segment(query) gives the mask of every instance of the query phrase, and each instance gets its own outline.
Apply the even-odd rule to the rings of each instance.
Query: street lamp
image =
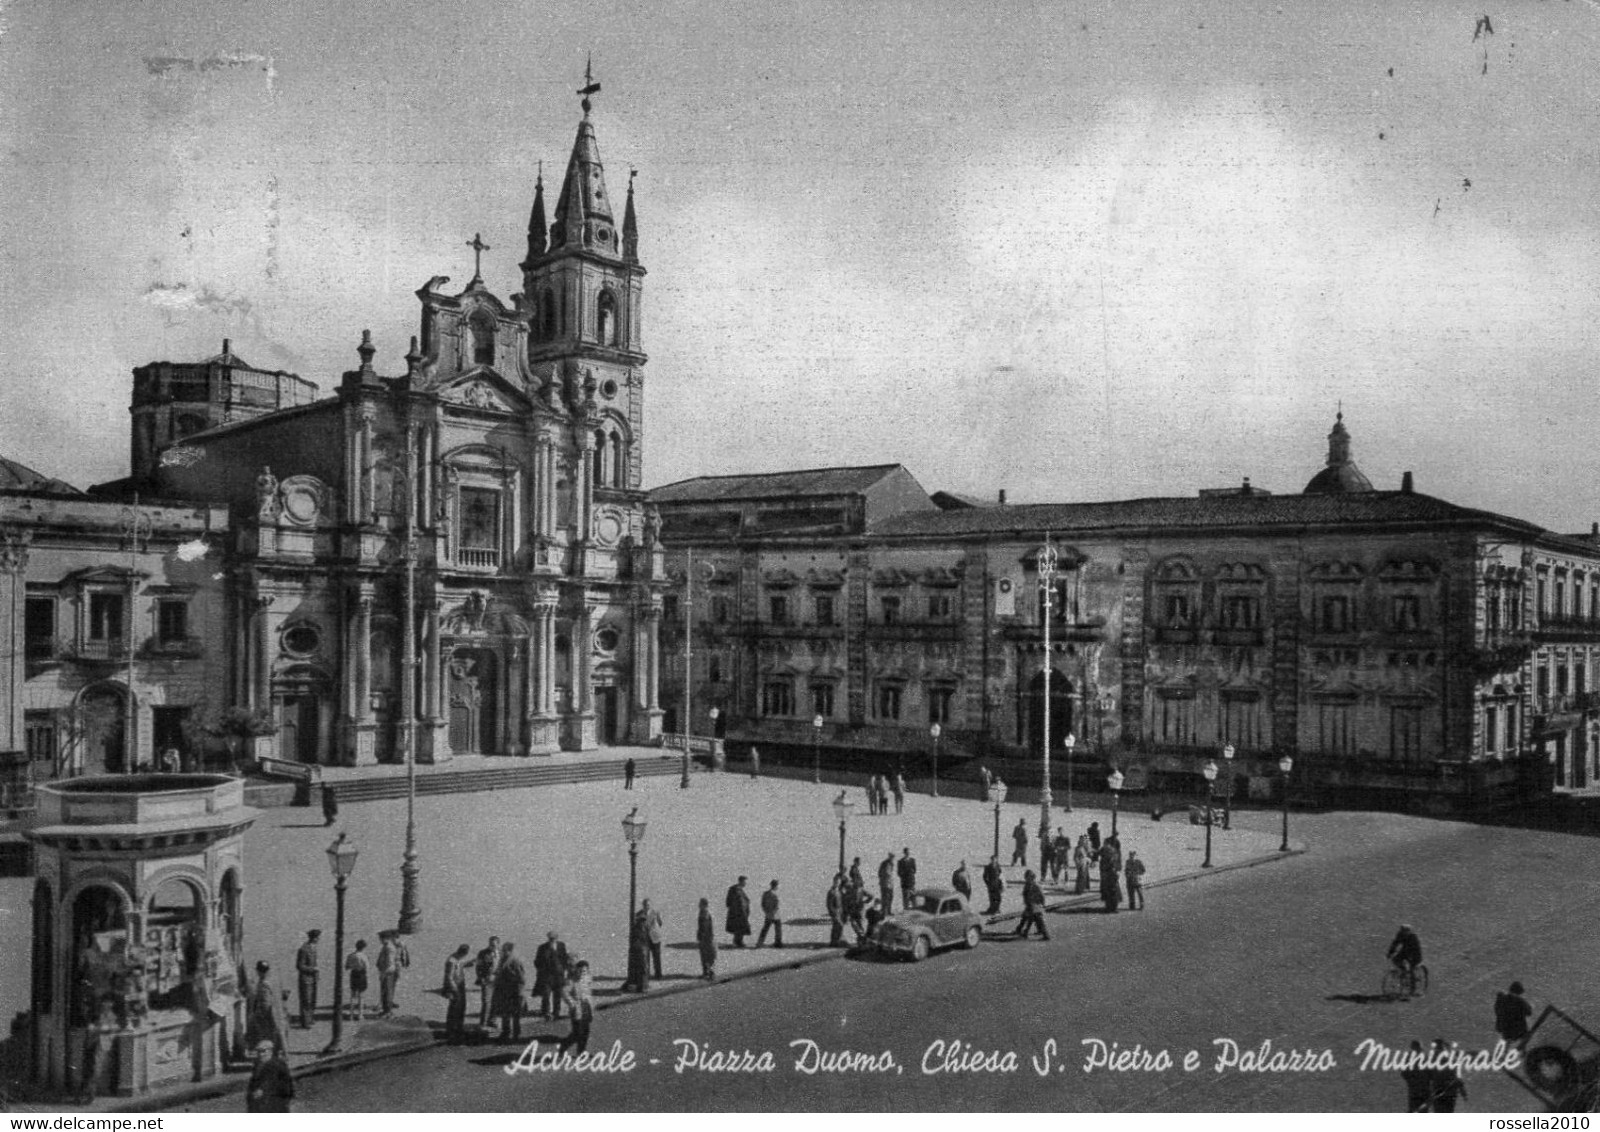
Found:
[[[1067,800],[1064,808],[1066,813],[1071,813],[1073,809],[1072,804],[1072,757],[1076,742],[1076,735],[1070,732],[1065,737],[1063,742],[1066,753],[1066,770]]]
[[[1207,803],[1205,815],[1206,845],[1205,858],[1202,864],[1203,869],[1212,867],[1212,804],[1214,796],[1214,785],[1218,772],[1218,767],[1214,761],[1208,760],[1202,769],[1202,773],[1207,783]]]
[[[1057,575],[1058,553],[1048,538],[1037,554],[1038,582],[1041,594],[1041,619],[1043,623],[1043,740],[1042,787],[1040,801],[1040,843],[1048,836],[1052,798],[1050,775],[1051,716],[1051,679],[1053,666],[1051,646],[1051,625],[1055,583]]]
[[[333,1020],[331,1041],[323,1052],[324,1056],[340,1052],[342,1048],[343,1026],[343,983],[345,908],[347,882],[355,867],[358,855],[356,846],[348,841],[346,833],[341,833],[326,851],[332,873],[336,879],[336,920],[334,965]]]
[[[717,724],[720,717],[720,708],[712,707],[708,713],[710,724],[710,735],[712,766],[714,770],[718,768],[719,741]]]
[[[938,784],[938,766],[937,762],[940,736],[942,732],[941,726],[937,721],[930,725],[930,733],[932,740],[932,796],[937,797],[939,793]]]
[[[417,718],[417,674],[420,662],[416,649],[417,563],[419,550],[416,507],[407,505],[404,535],[404,579],[401,633],[403,644],[401,663],[402,674],[401,705],[407,777],[405,841],[401,866],[402,892],[397,928],[403,934],[414,934],[420,929],[422,917],[419,892],[420,867],[418,857],[415,815],[416,806]],[[406,484],[417,484],[418,427],[411,425],[407,431],[405,462]],[[429,698],[437,695],[437,686],[429,689]],[[430,672],[430,678],[436,680],[437,673]]]
[[[1293,758],[1286,754],[1280,758],[1278,765],[1282,775],[1282,843],[1280,847],[1280,852],[1289,852],[1288,829],[1288,795],[1289,777],[1293,764]]]
[[[1117,830],[1118,814],[1120,806],[1120,792],[1124,783],[1124,776],[1120,769],[1114,768],[1112,772],[1107,779],[1107,783],[1113,795],[1112,834],[1116,836]]]
[[[1236,752],[1233,744],[1227,743],[1221,751],[1227,770],[1227,778],[1225,786],[1225,813],[1223,826],[1224,830],[1231,830],[1231,796],[1234,782],[1233,761]]]
[[[998,857],[1000,850],[1000,819],[1001,807],[1005,799],[1007,792],[1006,784],[1001,780],[995,778],[990,789],[991,796],[994,802],[994,841],[993,856]]]
[[[842,790],[833,803],[833,808],[839,822],[839,872],[842,876],[846,870],[846,837],[847,821],[854,808],[854,803],[846,800],[846,792]]]
[[[621,821],[628,849],[630,862],[629,907],[627,929],[623,937],[631,947],[634,920],[636,915],[637,881],[637,853],[645,835],[647,822],[637,818],[637,806]],[[631,964],[628,969],[632,978]]]
[[[812,721],[814,740],[813,744],[814,756],[814,772],[813,779],[814,783],[820,783],[820,737],[824,724],[824,718],[820,713],[815,715]]]

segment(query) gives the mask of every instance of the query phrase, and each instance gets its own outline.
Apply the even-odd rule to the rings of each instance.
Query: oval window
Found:
[[[306,654],[315,652],[320,644],[320,633],[315,626],[307,624],[297,624],[285,630],[282,639],[284,648],[291,653]]]
[[[615,651],[619,643],[619,634],[615,628],[607,626],[600,629],[596,634],[595,640],[600,651],[609,653]]]

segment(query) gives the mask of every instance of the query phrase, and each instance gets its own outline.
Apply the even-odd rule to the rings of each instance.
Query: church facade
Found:
[[[563,183],[548,212],[542,177],[535,185],[520,292],[505,299],[487,289],[479,272],[458,292],[440,275],[417,290],[421,323],[399,375],[377,373],[369,334],[356,347],[360,362],[328,397],[296,375],[254,369],[230,349],[203,363],[154,363],[135,372],[131,477],[98,492],[223,505],[230,516],[222,636],[228,642],[227,699],[266,718],[274,735],[260,744],[287,761],[360,765],[380,761],[441,761],[460,753],[527,755],[651,741],[660,735],[661,712],[655,697],[662,562],[640,488],[644,434],[643,279],[631,179],[619,219],[609,194],[587,99]],[[480,258],[489,247],[476,235],[469,245]]]
[[[818,746],[861,768],[890,769],[910,755],[926,770],[937,740],[945,759],[1024,760],[1023,782],[1033,783],[1047,742],[1061,791],[1070,754],[1076,785],[1101,789],[1113,763],[1136,781],[1194,786],[1201,764],[1231,748],[1240,791],[1276,792],[1279,759],[1290,756],[1296,785],[1322,798],[1423,796],[1460,801],[1530,790],[1586,791],[1596,786],[1600,745],[1600,535],[1561,535],[1509,517],[1471,510],[1414,491],[1409,474],[1397,490],[1375,490],[1355,464],[1342,418],[1330,434],[1327,462],[1301,493],[1277,495],[1249,486],[1200,491],[1196,496],[1089,503],[984,506],[922,491],[903,467],[887,466],[694,479],[653,490],[674,571],[695,563],[691,702],[700,716],[715,707],[729,741],[790,749],[803,760]],[[683,701],[682,618],[675,595],[665,617],[663,701],[673,713]]]

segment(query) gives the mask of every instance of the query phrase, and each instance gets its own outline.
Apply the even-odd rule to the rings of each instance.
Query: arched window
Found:
[[[611,482],[613,486],[624,488],[628,486],[627,462],[627,446],[621,433],[614,429],[611,436],[611,455],[612,465]]]
[[[559,330],[557,323],[557,308],[554,293],[546,288],[541,295],[541,340],[546,341],[554,340],[558,336]]]
[[[594,438],[595,444],[593,454],[593,478],[596,486],[611,486],[611,482],[608,477],[610,462],[608,458],[607,449],[609,439],[607,433],[603,430],[596,430]]]
[[[474,349],[474,364],[493,365],[495,358],[495,319],[487,312],[480,309],[471,316],[470,323]]]
[[[617,344],[617,329],[616,325],[617,315],[615,297],[609,289],[602,289],[597,301],[597,340],[603,345],[613,346]]]

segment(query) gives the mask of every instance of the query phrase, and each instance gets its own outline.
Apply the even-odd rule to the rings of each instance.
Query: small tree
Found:
[[[214,723],[206,728],[208,733],[224,739],[236,767],[242,762],[241,753],[245,740],[275,734],[279,729],[268,710],[234,706],[223,710]]]

